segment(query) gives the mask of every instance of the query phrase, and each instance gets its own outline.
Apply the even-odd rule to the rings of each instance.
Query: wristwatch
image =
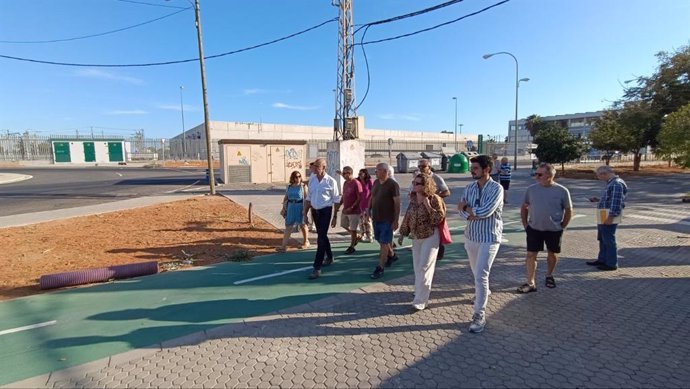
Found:
[[[468,206],[466,203],[462,208],[462,210],[466,212],[468,207]]]

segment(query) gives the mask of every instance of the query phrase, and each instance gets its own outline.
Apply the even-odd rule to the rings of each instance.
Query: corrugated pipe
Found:
[[[40,289],[50,289],[99,282],[104,282],[113,279],[120,279],[153,274],[158,273],[158,265],[156,261],[146,262],[112,266],[109,267],[44,275],[40,277],[39,281]]]

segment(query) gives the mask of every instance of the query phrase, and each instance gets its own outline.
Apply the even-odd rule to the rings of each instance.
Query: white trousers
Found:
[[[482,243],[466,240],[464,246],[468,255],[471,269],[474,277],[475,287],[475,293],[474,314],[479,314],[484,316],[488,300],[489,286],[489,277],[492,264],[499,249],[500,243]]]
[[[436,258],[438,251],[440,239],[438,228],[434,228],[434,234],[427,238],[421,239],[414,239],[412,249],[413,262],[415,275],[415,290],[413,304],[427,304],[429,297],[435,269],[436,265]]]

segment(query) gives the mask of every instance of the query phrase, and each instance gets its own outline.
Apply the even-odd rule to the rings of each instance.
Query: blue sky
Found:
[[[435,132],[454,129],[454,96],[458,96],[458,123],[462,123],[462,133],[507,135],[507,122],[514,117],[515,65],[511,57],[502,55],[483,60],[482,54],[501,51],[512,52],[519,60],[520,76],[531,80],[520,85],[520,118],[536,113],[542,116],[600,110],[621,96],[623,81],[653,73],[657,66],[656,51],[672,51],[690,43],[690,0],[512,0],[486,12],[417,36],[366,46],[371,82],[368,96],[359,109],[367,127]],[[203,122],[199,62],[153,67],[73,67],[46,65],[0,58],[0,131],[7,132],[39,131],[46,134],[88,132],[127,136],[143,128],[147,137],[168,138],[181,133],[180,85],[182,89],[186,129]],[[9,43],[19,41],[57,40],[107,32],[159,18],[190,6],[189,0],[21,0],[0,0],[0,55],[61,62],[99,64],[132,64],[190,59],[198,56],[193,9],[139,27],[94,38],[48,43]],[[331,126],[334,113],[333,91],[336,81],[337,25],[333,22],[306,34],[270,46],[206,61],[210,120],[263,122]],[[337,17],[337,8],[328,0],[200,0],[205,56],[214,55],[276,39]],[[376,40],[433,26],[484,8],[500,0],[469,0],[407,20],[370,27],[365,40]],[[353,0],[355,24],[388,18],[439,4],[444,0]],[[360,49],[356,56],[356,98],[361,100],[367,87],[367,69]]]

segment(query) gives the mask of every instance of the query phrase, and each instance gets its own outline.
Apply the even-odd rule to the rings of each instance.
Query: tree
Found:
[[[538,146],[535,153],[540,162],[545,162],[555,164],[560,163],[562,172],[565,170],[564,163],[579,158],[584,148],[581,140],[569,133],[567,129],[561,126],[556,125],[552,125],[540,130],[535,139],[535,142]]]
[[[624,136],[624,132],[619,122],[619,113],[615,110],[608,110],[599,118],[597,118],[592,129],[589,134],[589,139],[591,146],[596,149],[605,151],[605,155],[610,155],[610,152],[618,149],[618,145],[622,142],[620,139]],[[605,161],[608,166],[610,159],[606,158]]]
[[[617,108],[630,108],[628,118],[622,118],[625,126],[639,132],[634,135],[641,137],[638,143],[643,147],[648,145],[655,147],[664,116],[676,111],[690,102],[690,46],[685,46],[673,53],[661,52],[655,54],[659,62],[659,67],[653,75],[648,77],[642,76],[632,80],[633,86],[624,88],[624,97],[615,104]],[[639,159],[636,164],[635,170],[639,170]],[[634,121],[641,119],[642,124]],[[643,123],[647,128],[641,128]],[[640,158],[638,153],[635,158]]]
[[[658,136],[658,142],[657,153],[664,158],[672,159],[678,164],[686,168],[690,168],[690,103],[665,117],[662,127]]]
[[[525,126],[529,132],[534,139],[540,131],[547,128],[548,124],[542,121],[540,115],[532,114],[525,119]]]
[[[643,100],[641,101],[626,102],[619,114],[618,120],[623,130],[623,134],[620,138],[620,151],[634,153],[633,168],[634,171],[640,171],[641,151],[649,145],[656,144],[656,139],[658,131],[655,127],[657,113],[655,113],[650,103]]]

